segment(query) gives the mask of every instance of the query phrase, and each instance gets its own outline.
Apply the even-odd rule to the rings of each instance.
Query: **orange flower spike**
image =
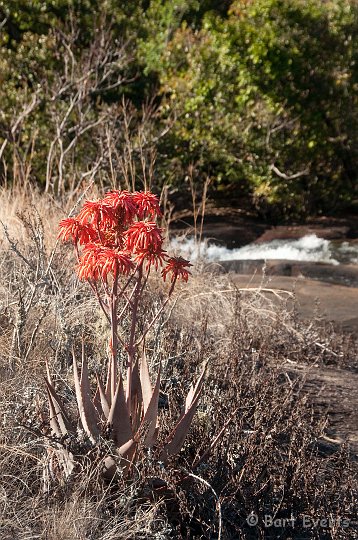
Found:
[[[76,268],[79,278],[85,280],[98,280],[100,275],[100,260],[101,248],[94,244],[89,244],[84,247],[82,255]]]
[[[168,261],[167,265],[162,271],[162,276],[164,281],[166,281],[166,277],[171,273],[171,281],[172,283],[178,279],[181,279],[186,282],[188,281],[188,278],[191,273],[187,268],[193,265],[189,262],[181,257],[171,257]]]
[[[79,242],[81,245],[86,244],[95,240],[97,236],[96,232],[89,225],[81,224],[78,219],[74,218],[68,218],[61,221],[59,225],[60,229],[58,236],[58,238],[64,241],[72,240],[75,243]]]
[[[120,191],[116,190],[107,193],[103,200],[106,204],[113,208],[118,217],[119,220],[126,224],[130,223],[133,219],[136,214],[136,207],[133,200],[133,195],[129,191],[125,190]]]
[[[141,265],[146,260],[146,271],[148,271],[150,266],[154,266],[157,271],[159,266],[163,266],[164,263],[167,258],[167,252],[160,248],[156,250],[146,249],[137,249],[134,256],[134,260],[137,264]]]
[[[76,271],[78,276],[80,280],[87,280],[87,281],[91,280],[95,281],[99,279],[99,274],[98,269],[92,267],[87,265],[80,259],[80,260],[76,267]]]
[[[132,197],[133,201],[136,206],[137,212],[139,219],[149,218],[154,219],[158,216],[158,217],[162,216],[161,210],[160,210],[158,197],[154,194],[148,191],[143,192],[134,192]]]
[[[101,245],[104,247],[112,248],[113,249],[117,248],[122,249],[122,248],[124,244],[124,240],[122,237],[123,233],[124,232],[120,230],[116,230],[112,228],[113,229],[107,229],[103,231],[101,231]]]
[[[113,274],[115,279],[119,274],[124,275],[128,275],[133,270],[135,266],[128,253],[123,251],[117,251],[113,249],[108,248],[104,248],[101,252],[99,259],[100,270],[102,278],[105,279],[109,273]]]
[[[127,240],[127,249],[132,252],[138,250],[158,250],[161,248],[163,240],[162,235],[162,230],[153,222],[148,222],[140,221],[133,224],[125,233]]]
[[[76,267],[76,271],[78,276],[80,280],[91,280],[95,281],[98,280],[99,276],[98,268],[93,266],[94,265],[88,265],[81,257]]]
[[[103,229],[115,227],[117,223],[116,217],[112,207],[106,204],[101,200],[95,201],[85,201],[82,209],[79,213],[77,217],[78,221],[82,224],[93,223],[93,226],[98,227],[100,226]]]
[[[61,221],[59,225],[60,229],[58,236],[58,238],[64,240],[62,241],[66,241],[71,240],[76,241],[78,230],[79,225],[80,225],[77,219],[73,218],[69,218]]]
[[[77,273],[80,279],[97,281],[101,277],[105,280],[110,272],[115,278],[118,274],[127,275],[133,270],[135,266],[128,253],[109,248],[91,244],[84,248],[83,252],[78,265],[77,266]]]

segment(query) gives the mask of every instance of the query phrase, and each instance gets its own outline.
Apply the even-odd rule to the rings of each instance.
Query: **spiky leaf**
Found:
[[[206,364],[195,386],[192,385],[187,396],[185,404],[185,408],[178,421],[175,427],[167,439],[166,443],[162,451],[161,458],[164,462],[169,455],[173,455],[179,452],[183,445],[186,436],[189,430],[199,401],[203,386],[204,377],[206,369]]]
[[[168,442],[164,445],[163,451],[160,458],[164,461],[166,460],[167,456],[177,454],[181,449],[184,443],[185,438],[190,428],[197,406],[200,397],[200,393],[192,403],[190,407],[186,413],[182,416],[172,432],[168,438]]]
[[[156,441],[156,437],[158,425],[158,407],[159,397],[160,383],[161,365],[159,368],[156,383],[149,403],[145,412],[141,426],[141,428],[146,427],[147,431],[144,441],[144,446],[151,447]]]
[[[117,385],[117,381],[118,377],[117,370],[116,360],[112,357],[108,365],[107,377],[105,393],[108,404],[111,406],[115,393]]]
[[[146,358],[145,352],[143,351],[140,368],[140,380],[142,389],[142,393],[144,408],[144,413],[145,415],[151,401],[153,392],[151,383],[150,378],[148,366]]]
[[[97,376],[97,382],[98,386],[97,390],[99,397],[102,411],[104,416],[106,420],[108,419],[110,407],[106,397],[105,390],[101,381],[98,375]]]
[[[132,419],[132,429],[135,433],[139,428],[142,419],[143,407],[142,387],[139,374],[138,361],[133,365],[132,374],[131,411]]]
[[[79,379],[77,364],[75,357],[73,359],[73,366],[76,395],[80,418],[83,428],[90,439],[94,443],[98,438],[100,433],[99,426],[99,417],[91,399],[89,378],[87,364],[84,353],[82,355],[82,362],[81,379]]]
[[[50,425],[53,436],[54,435],[59,438],[64,434],[61,431],[55,407],[53,401],[52,397],[49,391],[47,390],[49,406],[50,420]]]
[[[185,412],[187,412],[191,406],[192,403],[196,400],[197,396],[201,393],[203,384],[203,380],[205,375],[207,364],[206,362],[201,373],[201,374],[196,384],[192,383],[186,399],[185,406]]]
[[[57,423],[62,435],[66,435],[67,433],[74,432],[74,428],[71,423],[67,415],[61,399],[58,395],[51,383],[45,379],[45,383],[46,383],[51,414],[52,418],[56,418]]]
[[[112,430],[112,437],[118,449],[133,439],[133,435],[131,427],[130,419],[127,407],[123,385],[122,377],[120,375],[113,401],[112,402],[107,421]]]

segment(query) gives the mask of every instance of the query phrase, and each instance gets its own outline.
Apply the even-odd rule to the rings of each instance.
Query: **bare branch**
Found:
[[[273,163],[270,167],[270,171],[271,169],[276,175],[285,180],[291,180],[304,176],[308,175],[310,172],[309,167],[304,170],[291,175],[286,175],[288,174],[281,172]]]

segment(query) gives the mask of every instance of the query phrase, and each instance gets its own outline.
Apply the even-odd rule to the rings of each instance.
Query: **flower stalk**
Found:
[[[135,341],[137,321],[138,310],[139,306],[139,302],[142,290],[142,281],[143,271],[142,264],[140,264],[137,271],[137,279],[134,291],[132,306],[132,313],[129,342],[127,349],[128,353],[127,366],[127,376],[126,399],[127,407],[131,415],[132,382],[133,368],[135,357]]]

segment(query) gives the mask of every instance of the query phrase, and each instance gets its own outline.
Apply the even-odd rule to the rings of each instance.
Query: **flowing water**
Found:
[[[358,264],[358,244],[349,243],[348,241],[331,241],[317,237],[314,233],[295,240],[276,240],[265,243],[255,243],[249,244],[240,248],[230,249],[223,246],[205,242],[201,242],[199,246],[193,238],[176,237],[171,240],[171,247],[179,254],[193,261],[202,258],[208,261],[243,260],[266,260],[279,259],[301,261],[321,262],[336,265],[341,263],[348,264]]]

